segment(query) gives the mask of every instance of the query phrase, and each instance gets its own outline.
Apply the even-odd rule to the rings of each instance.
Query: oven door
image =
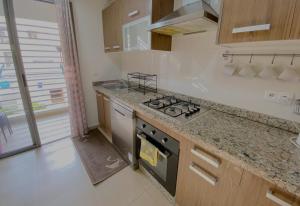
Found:
[[[178,160],[178,155],[173,154],[171,151],[169,151],[162,145],[149,136],[148,136],[144,133],[138,130],[137,132],[136,145],[136,156],[140,165],[141,165],[167,190],[170,194],[174,196],[175,195],[176,187],[177,174]],[[149,142],[158,149],[158,157],[156,166],[152,166],[148,161],[144,160],[140,157],[141,141],[141,139],[144,139]]]

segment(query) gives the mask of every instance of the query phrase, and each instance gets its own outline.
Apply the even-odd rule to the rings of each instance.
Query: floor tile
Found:
[[[98,206],[132,206],[141,205],[170,206],[169,202],[160,193],[152,184],[152,182],[139,170],[134,171],[131,167],[127,167],[98,185],[93,186],[80,160],[80,158],[71,140],[67,139],[43,146],[42,148],[23,153],[12,157],[0,160],[0,206]]]

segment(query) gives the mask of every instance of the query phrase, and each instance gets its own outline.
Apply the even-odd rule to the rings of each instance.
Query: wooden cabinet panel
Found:
[[[104,136],[111,142],[112,142],[112,138],[111,121],[111,104],[110,99],[103,94],[97,92],[97,103],[98,113],[99,129]]]
[[[233,205],[236,206],[241,206],[239,205],[248,206],[277,206],[280,205],[275,202],[278,201],[282,201],[287,203],[291,205],[296,205],[295,198],[293,196],[283,192],[278,188],[274,185],[255,175],[248,172],[244,172],[242,179],[241,184],[237,193],[236,192],[236,197],[235,201]],[[269,192],[268,197],[267,196],[267,192],[268,194]]]
[[[109,138],[111,138],[112,134],[111,125],[111,103],[108,97],[104,96],[103,98],[104,102],[104,106],[102,107],[104,107],[105,115],[104,114],[105,118],[105,130]]]
[[[219,37],[219,43],[224,43],[245,42],[256,41],[279,40],[289,39],[290,32],[291,28],[291,21],[293,16],[293,12],[295,4],[295,0],[266,0],[262,1],[252,0],[245,1],[237,0],[224,0],[223,3],[222,15],[220,24]],[[253,31],[253,29],[258,29],[252,27],[250,32],[233,33],[233,29],[237,28],[261,25],[265,25],[270,23],[270,29],[259,31]]]
[[[194,144],[190,142],[181,142],[182,146],[181,151],[179,167],[176,198],[176,202],[181,206],[232,206],[234,202],[235,196],[239,186],[243,171],[241,168],[237,167],[226,161],[222,161],[219,167],[212,170],[210,168],[214,167],[202,159],[197,158],[190,150],[194,148]],[[215,179],[217,184],[213,185],[214,179]]]
[[[110,52],[113,44],[112,31],[112,13],[113,11],[111,6],[108,7],[102,11],[102,18],[103,30],[104,46],[105,52]]]
[[[294,15],[291,28],[291,39],[300,39],[300,1],[298,0],[296,2],[296,4],[294,14]]]
[[[125,24],[130,22],[141,18],[147,16],[151,14],[151,0],[121,0],[122,2],[123,8],[122,13],[123,17],[122,21],[124,25]]]
[[[115,1],[112,5],[112,26],[112,38],[113,36],[112,45],[112,50],[113,52],[122,50],[122,16],[122,2],[119,0],[117,1]]]
[[[121,8],[122,6],[120,1],[115,1],[110,5],[102,11],[103,29],[104,42],[105,52],[112,52],[121,51],[122,49],[122,19]]]
[[[99,93],[96,94],[97,101],[98,117],[99,126],[100,128],[104,128],[106,127],[105,120],[105,116],[104,101],[104,95]]]

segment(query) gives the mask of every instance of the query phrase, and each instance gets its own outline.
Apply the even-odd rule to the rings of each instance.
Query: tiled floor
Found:
[[[38,130],[40,137],[42,145],[43,144],[67,137],[71,135],[69,115],[68,112],[61,112],[63,113],[54,114],[42,117],[36,119]],[[32,141],[28,126],[24,116],[24,120],[11,123],[11,125],[13,132],[11,135],[6,131],[8,141],[5,143],[3,135],[4,134],[0,133],[0,153],[4,153],[8,152],[28,146],[32,145]]]
[[[92,185],[76,151],[70,139],[66,139],[44,146],[43,148],[31,151],[8,158],[0,160],[0,205],[3,206],[153,206],[172,206],[163,195],[148,179],[145,175],[138,171],[134,171],[128,167],[96,186]]]

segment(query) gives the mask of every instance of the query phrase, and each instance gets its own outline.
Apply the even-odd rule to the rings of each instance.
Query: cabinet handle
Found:
[[[273,193],[270,189],[266,194],[266,198],[267,198],[277,204],[281,206],[292,206],[291,204],[286,202],[273,194]]]
[[[118,45],[116,45],[111,48],[115,49],[120,49],[120,46]]]
[[[271,28],[271,24],[263,24],[259,25],[248,26],[242,27],[237,27],[233,28],[232,32],[233,34],[238,33],[252,32],[257,31],[263,31],[270,30]]]
[[[189,166],[189,169],[195,173],[209,183],[214,186],[215,186],[217,182],[217,178],[212,176],[198,166],[193,163],[191,163],[193,164]]]
[[[133,11],[129,13],[128,12],[128,17],[132,17],[138,15],[139,14],[139,10],[135,10]]]
[[[213,166],[217,168],[219,168],[220,164],[221,164],[219,160],[202,151],[194,149],[191,149],[191,153],[195,155],[197,157],[208,163]]]
[[[107,50],[110,50],[110,47],[106,47],[103,49]]]

